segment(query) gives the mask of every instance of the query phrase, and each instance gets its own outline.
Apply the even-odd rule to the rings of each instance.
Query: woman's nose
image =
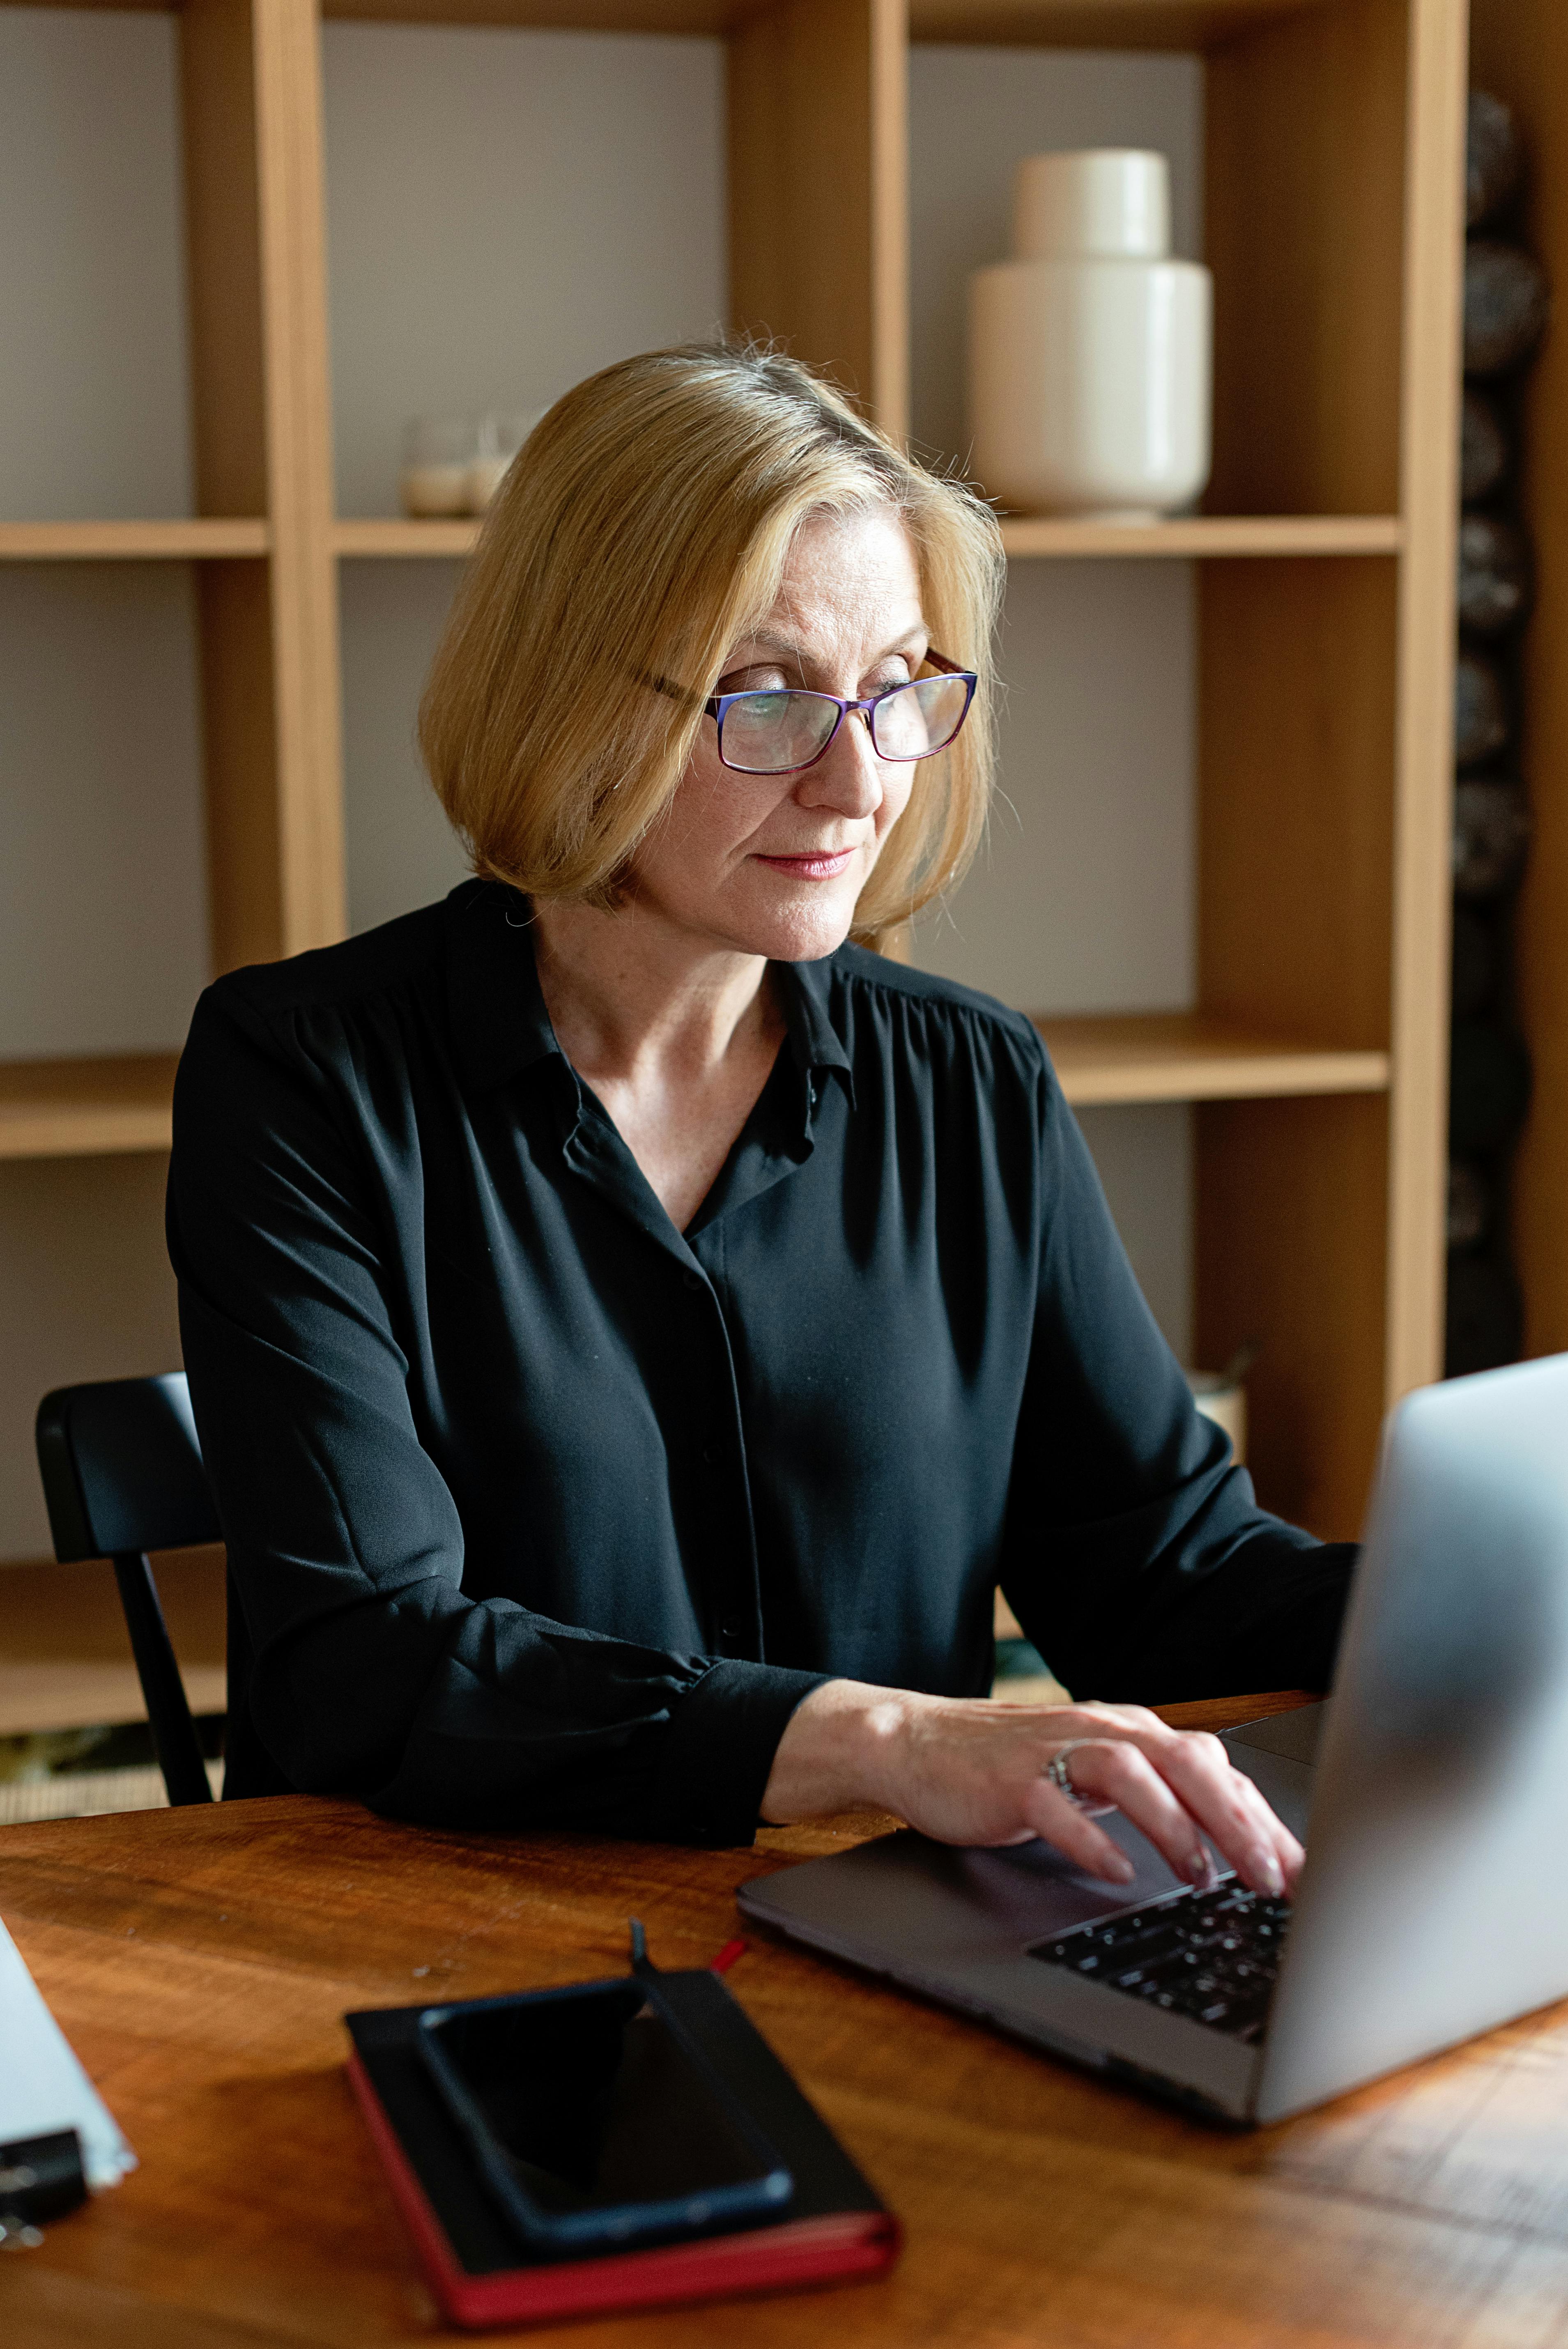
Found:
[[[806,806],[828,806],[847,816],[862,817],[873,813],[880,803],[885,787],[865,711],[849,711],[824,758],[802,774],[796,796]]]

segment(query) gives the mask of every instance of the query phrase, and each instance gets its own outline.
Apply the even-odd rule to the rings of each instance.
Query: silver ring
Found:
[[[1090,1817],[1103,1816],[1116,1808],[1116,1805],[1086,1795],[1074,1785],[1068,1768],[1068,1760],[1073,1751],[1101,1741],[1076,1738],[1063,1744],[1041,1774],[1050,1783],[1079,1811]]]

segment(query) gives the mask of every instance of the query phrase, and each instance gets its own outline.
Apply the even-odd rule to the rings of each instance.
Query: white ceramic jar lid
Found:
[[[1017,259],[1078,257],[1160,259],[1168,255],[1169,243],[1169,173],[1164,155],[1146,150],[1090,150],[1041,154],[1025,160],[1018,168],[1014,183],[1013,252]]]

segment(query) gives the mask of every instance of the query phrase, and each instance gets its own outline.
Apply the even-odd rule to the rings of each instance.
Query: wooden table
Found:
[[[756,1853],[701,1852],[567,1837],[436,1834],[383,1823],[348,1802],[291,1798],[0,1830],[0,1912],[142,2160],[128,2182],[51,2229],[41,2250],[0,2257],[0,2343],[6,2349],[339,2349],[421,2340],[439,2332],[343,2077],[344,2010],[587,1978],[624,1968],[628,1913],[644,1918],[658,1962],[703,1964],[735,1930],[732,1889],[744,1877],[847,1843],[888,1822],[847,1819],[764,1835]],[[728,1976],[733,1991],[802,2079],[908,2228],[907,2252],[889,2280],[530,2334],[587,2349],[712,2344],[1046,2344],[1067,2349],[1552,2349],[1568,2341],[1568,2007],[1559,2008],[1302,2120],[1248,2136],[1202,2127],[782,1944],[758,1941]],[[1211,1725],[1267,1709],[1257,1700],[1174,1715]]]

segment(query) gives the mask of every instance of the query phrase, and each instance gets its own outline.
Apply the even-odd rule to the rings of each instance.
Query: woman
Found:
[[[1195,1882],[1208,1873],[1205,1835],[1256,1889],[1289,1886],[1301,1852],[1212,1739],[1176,1734],[1134,1705],[1008,1709],[987,1702],[996,1585],[1070,1686],[1126,1702],[1328,1680],[1350,1559],[1266,1516],[1190,1396],[1137,1291],[1037,1034],[1024,1019],[866,949],[961,874],[984,823],[999,533],[968,492],[923,473],[792,362],[756,353],[691,348],[634,358],[577,387],[543,421],[513,468],[457,600],[421,712],[426,761],[478,875],[441,904],[336,948],[224,978],[201,1001],[179,1078],[168,1220],[192,1392],[236,1592],[228,1792],[344,1789],[403,1817],[744,1844],[764,1821],[872,1803],[961,1844],[1049,1838],[1083,1867],[1125,1882],[1127,1864],[1092,1813],[1116,1805]]]

